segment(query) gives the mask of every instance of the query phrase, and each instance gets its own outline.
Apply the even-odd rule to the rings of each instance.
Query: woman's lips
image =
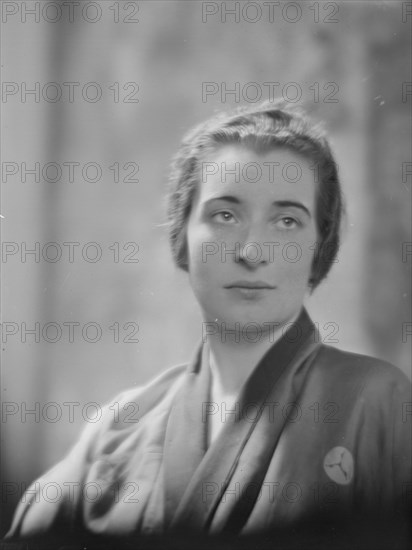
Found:
[[[225,286],[226,289],[230,290],[234,293],[240,297],[251,300],[255,299],[264,298],[268,292],[276,288],[276,287],[260,281],[256,282],[250,282],[240,281],[229,285]]]
[[[235,288],[256,289],[273,289],[276,287],[268,283],[261,281],[237,281],[226,286],[225,284],[225,288]]]

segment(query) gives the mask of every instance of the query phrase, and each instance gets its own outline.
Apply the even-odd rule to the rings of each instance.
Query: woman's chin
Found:
[[[282,315],[276,315],[276,312],[248,311],[240,311],[229,314],[226,312],[204,317],[205,321],[204,322],[213,325],[220,329],[231,330],[248,330],[252,331],[254,327],[258,328],[262,331],[268,330],[268,328],[282,325],[285,321]]]

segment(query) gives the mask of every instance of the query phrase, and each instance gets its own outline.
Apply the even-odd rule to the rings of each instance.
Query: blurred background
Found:
[[[122,390],[142,383],[168,367],[188,360],[201,339],[201,320],[185,274],[174,267],[168,245],[164,198],[170,160],[186,130],[216,111],[277,96],[305,107],[316,118],[325,122],[337,158],[347,206],[342,248],[329,276],[306,304],[326,343],[392,361],[410,377],[411,159],[411,2],[242,2],[160,1],[112,2],[2,2],[2,374],[2,536],[8,527],[16,502],[27,485],[66,453],[97,409]]]

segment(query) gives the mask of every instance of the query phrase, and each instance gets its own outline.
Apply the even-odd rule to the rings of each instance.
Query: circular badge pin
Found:
[[[354,472],[354,462],[353,457],[350,451],[344,447],[338,446],[331,449],[325,456],[323,464],[325,472],[331,480],[341,485],[348,485],[352,480]]]

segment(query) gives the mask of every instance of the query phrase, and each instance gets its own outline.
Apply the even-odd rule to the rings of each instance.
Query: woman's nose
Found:
[[[271,255],[271,248],[273,244],[270,240],[270,236],[260,224],[256,226],[250,226],[247,231],[245,231],[239,243],[239,257],[238,261],[242,262],[250,266],[256,266],[260,264],[269,262]]]

